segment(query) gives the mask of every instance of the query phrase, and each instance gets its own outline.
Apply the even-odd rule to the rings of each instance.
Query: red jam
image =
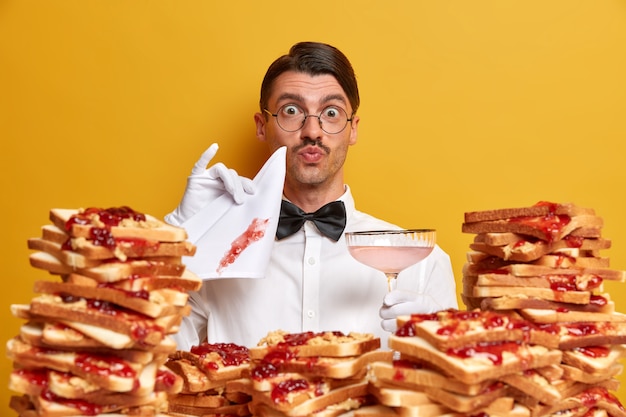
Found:
[[[95,246],[102,246],[111,249],[115,248],[120,239],[116,239],[111,233],[110,228],[119,225],[124,219],[131,219],[138,222],[145,221],[146,219],[145,215],[135,211],[129,207],[125,206],[103,209],[91,207],[86,209],[81,213],[76,214],[70,217],[65,225],[66,231],[71,231],[73,225],[92,225],[95,216],[106,226],[102,227],[91,227],[89,237]],[[140,243],[141,239],[123,239],[127,242],[137,245],[147,246],[147,243]],[[66,250],[72,249],[69,240],[63,244],[62,248]]]
[[[590,323],[580,322],[578,323],[570,323],[562,325],[566,328],[569,335],[576,336],[584,336],[596,334],[600,333],[598,326],[594,323]]]
[[[610,349],[605,346],[589,346],[585,347],[579,347],[572,350],[577,351],[588,357],[595,358],[607,357],[610,353]]]
[[[83,400],[77,399],[69,399],[58,396],[47,389],[42,392],[41,396],[44,400],[60,404],[64,406],[73,408],[80,411],[80,413],[86,416],[96,416],[102,414],[102,407],[96,404],[88,402]]]
[[[547,241],[551,242],[558,238],[561,231],[572,219],[567,215],[557,215],[551,212],[545,216],[523,216],[512,218],[508,221],[515,223],[522,224],[538,230],[542,233]]]
[[[219,355],[224,366],[237,366],[249,362],[249,349],[246,347],[231,343],[219,343],[213,344],[205,343],[198,346],[191,346],[191,352],[204,358],[211,353],[216,353]],[[211,369],[217,370],[219,366],[212,362],[206,365]]]
[[[162,369],[157,370],[156,381],[161,387],[172,388],[176,384],[177,380],[177,375],[173,372],[168,370]]]
[[[309,384],[307,380],[303,379],[294,379],[282,381],[276,385],[273,389],[271,393],[271,398],[275,404],[283,403],[287,400],[288,394],[309,389]]]
[[[464,359],[471,358],[486,358],[491,361],[494,365],[501,365],[503,359],[502,357],[504,352],[508,352],[513,353],[518,351],[520,344],[516,342],[497,342],[493,343],[483,342],[470,346],[455,348],[451,348],[446,351],[447,354]]]
[[[315,332],[309,331],[308,332],[296,333],[285,334],[283,338],[285,340],[276,345],[278,346],[299,346],[307,344],[308,341],[316,337],[323,337],[327,332]],[[344,333],[337,331],[333,331],[332,334],[337,337],[343,337],[346,335]]]
[[[86,209],[81,213],[73,215],[66,223],[66,230],[70,231],[73,224],[86,225],[92,224],[92,218],[95,216],[108,227],[118,226],[124,219],[131,219],[138,222],[145,221],[146,219],[145,215],[134,210],[127,206],[121,206],[104,209],[92,207]]]
[[[136,378],[136,371],[124,361],[116,357],[91,354],[76,354],[75,364],[86,373],[97,374],[97,375],[106,376],[114,375],[126,378]]]
[[[31,370],[25,369],[15,369],[13,373],[28,381],[32,385],[38,386],[44,388],[48,386],[48,369],[35,369]]]
[[[269,363],[264,363],[254,367],[251,371],[251,378],[257,381],[275,377],[278,375],[279,371],[273,364]]]

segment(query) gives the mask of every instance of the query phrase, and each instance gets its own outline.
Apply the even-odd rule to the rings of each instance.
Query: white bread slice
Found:
[[[134,341],[154,346],[160,344],[165,335],[176,332],[182,316],[178,315],[166,316],[154,319],[128,310],[117,308],[113,305],[95,300],[77,299],[70,299],[66,303],[61,296],[43,294],[31,299],[30,313],[36,317],[43,319],[47,318],[59,321],[72,321],[91,325],[127,335]]]
[[[493,311],[467,310],[469,311],[447,310],[432,314],[414,314],[410,316],[401,316],[397,317],[398,330],[396,334],[407,330],[406,326],[411,326],[411,333],[423,338],[438,349],[443,350],[469,345],[478,342],[515,341],[542,345],[551,348],[556,348],[559,344],[559,330],[557,326],[540,326],[516,316]]]
[[[588,410],[596,408],[604,410],[612,417],[626,417],[626,412],[624,408],[617,397],[611,393],[606,388],[599,386],[593,386],[576,395],[565,399],[556,405],[539,407],[533,410],[533,414],[538,416],[549,415],[561,415],[562,410],[579,409]]]
[[[170,402],[167,416],[172,416],[191,417],[195,416],[210,417],[237,416],[248,416],[249,414],[246,404],[226,404],[222,406],[210,408],[179,404]]]
[[[387,384],[391,384],[405,388],[419,391],[428,386],[429,387],[445,389],[451,392],[471,396],[477,395],[486,390],[496,382],[492,380],[482,381],[477,383],[467,384],[458,380],[453,376],[449,376],[419,363],[408,360],[400,360],[393,363],[386,361],[380,361],[372,363],[372,373],[377,380]],[[411,363],[416,364],[411,367]]]
[[[626,322],[626,315],[618,312],[609,313],[587,312],[560,310],[536,309],[520,309],[518,312],[525,318],[535,323],[584,322]]]
[[[305,375],[339,379],[346,379],[353,378],[357,375],[372,362],[381,361],[391,361],[394,352],[388,351],[377,350],[370,351],[358,356],[348,357],[297,357],[286,360],[282,357],[278,357],[274,360],[268,357],[264,358],[264,363],[270,363],[280,372],[296,373]]]
[[[127,403],[115,402],[100,405],[84,400],[67,400],[59,398],[55,401],[51,401],[40,396],[32,399],[39,414],[38,415],[50,417],[67,417],[71,416],[80,417],[87,415],[98,416],[96,415],[107,416],[114,412],[129,411],[134,408],[145,408],[147,413],[149,409],[154,414],[160,410],[165,410],[167,403],[167,396],[163,393],[153,393],[147,396],[126,396]],[[138,411],[133,411],[135,416]],[[89,411],[90,415],[84,412]],[[122,412],[118,414],[124,415]],[[96,412],[97,414],[90,414]]]
[[[190,308],[185,306],[188,298],[188,292],[179,291],[170,289],[161,289],[157,290],[132,292],[104,286],[95,287],[87,286],[66,282],[36,281],[33,290],[36,293],[49,294],[61,294],[70,295],[79,298],[95,299],[110,302],[122,307],[127,308],[154,318],[176,314],[187,315]]]
[[[565,303],[582,304],[588,304],[590,301],[591,293],[586,291],[576,291],[558,292],[548,288],[543,288],[519,286],[474,286],[472,295],[475,297],[491,297],[518,296],[522,294],[528,297],[533,297],[551,301],[556,301]]]
[[[154,242],[134,240],[120,240],[115,248],[110,248],[96,245],[92,242],[83,238],[70,238],[67,249],[61,243],[41,238],[31,238],[27,241],[29,249],[47,252],[60,259],[66,264],[79,268],[89,267],[97,265],[103,260],[116,259],[123,261],[132,258],[171,257],[191,256],[195,254],[196,247],[188,241],[176,242]]]
[[[317,411],[336,406],[340,404],[344,407],[343,412],[349,411],[350,407],[358,408],[363,402],[363,398],[368,394],[368,383],[365,379],[333,388],[329,387],[325,388],[318,387],[317,392],[315,390],[315,385],[310,392],[309,388],[305,388],[306,384],[302,385],[303,389],[299,391],[299,395],[295,395],[295,391],[290,392],[286,397],[279,396],[285,401],[277,401],[273,399],[270,393],[262,392],[255,392],[251,387],[250,379],[238,379],[227,382],[227,390],[235,390],[243,392],[248,392],[252,397],[252,407],[260,405],[267,406],[274,410],[279,411],[290,417],[309,416]]]
[[[62,261],[49,253],[40,251],[30,254],[29,258],[31,266],[36,268],[45,270],[53,274],[62,275],[68,275],[75,272],[95,279],[100,282],[114,282],[134,276],[153,276],[157,275],[174,276],[181,276],[185,270],[185,266],[181,262],[181,257],[168,257],[164,258],[158,257],[147,259],[135,259],[124,262],[102,262],[95,266],[83,267],[75,267],[70,264],[63,263]]]
[[[514,373],[502,376],[500,380],[508,385],[516,388],[520,391],[538,400],[539,402],[550,405],[555,404],[561,400],[561,394],[558,389],[555,388],[552,383],[537,371],[533,370],[529,370],[522,372]]]
[[[143,214],[145,220],[136,221],[131,218],[127,218],[120,221],[118,225],[108,226],[101,221],[98,213],[102,209],[97,209],[91,214],[84,210],[80,209],[70,209],[56,208],[50,210],[50,219],[52,223],[62,230],[66,230],[72,237],[79,237],[90,238],[90,233],[92,228],[109,228],[113,237],[128,238],[136,238],[166,242],[177,242],[187,239],[186,231],[182,228],[168,224],[148,214]],[[75,216],[80,217],[83,224],[79,224],[75,222],[67,223]]]
[[[167,355],[173,353],[176,349],[176,343],[169,337],[164,338],[159,345],[155,346],[138,343],[125,334],[114,332],[97,326],[71,321],[41,321],[31,320],[20,327],[20,337],[25,341],[33,345],[43,347],[73,350],[98,351],[104,351],[108,349],[114,349],[120,355],[136,362],[145,362],[152,359],[140,359],[140,357],[147,357],[151,358],[155,355]]]
[[[578,256],[571,256],[563,254],[547,254],[531,262],[532,264],[536,265],[549,267],[557,269],[570,269],[574,268],[578,269],[591,268],[595,268],[600,269],[605,268],[609,268],[610,264],[610,258]]]
[[[468,212],[464,213],[464,222],[479,222],[527,216],[531,216],[535,217],[553,215],[566,215],[570,216],[585,215],[594,215],[595,211],[590,208],[580,207],[572,203],[555,203],[542,201],[531,206],[485,210]]]
[[[41,349],[25,343],[14,337],[7,342],[7,357],[21,366],[35,368],[45,367],[62,372],[71,372],[102,388],[112,391],[123,392],[128,392],[134,389],[142,369],[141,365],[110,356],[101,356],[71,352],[55,351],[48,349]],[[80,365],[84,361],[98,365],[91,368]]]
[[[572,311],[589,312],[605,314],[613,314],[615,311],[615,303],[608,298],[608,293],[601,295],[591,295],[589,304],[581,304],[563,303],[527,296],[523,294],[506,296],[493,298],[481,298],[479,304],[483,310],[510,310],[533,309]]]
[[[170,288],[181,291],[197,291],[202,285],[202,280],[190,270],[186,269],[181,276],[160,276],[134,277],[114,282],[104,283],[99,283],[96,279],[78,274],[70,274],[64,278],[64,282],[85,286],[96,287],[106,284],[107,288],[114,288],[129,292],[140,291],[150,291]]]
[[[192,364],[205,373],[210,380],[219,381],[241,378],[243,373],[249,369],[250,363],[249,349],[247,347],[231,343],[203,343],[193,347],[188,351],[179,350],[168,357],[171,360],[185,360]]]
[[[512,233],[530,236],[549,242],[553,242],[564,238],[578,228],[599,229],[603,228],[603,221],[601,217],[593,215],[580,214],[582,215],[570,216],[565,215],[541,217],[519,217],[496,220],[475,222],[466,222],[462,224],[462,233]]]
[[[525,286],[537,288],[546,288],[558,291],[560,290],[567,291],[573,290],[582,291],[591,291],[589,290],[603,291],[602,279],[595,275],[585,274],[579,274],[575,275],[567,274],[559,274],[549,275],[520,277],[510,274],[491,273],[493,274],[484,274],[478,275],[473,283],[474,286],[516,286],[521,287]],[[466,280],[470,285],[472,280],[469,279]]]
[[[594,374],[609,372],[612,367],[620,360],[626,356],[626,346],[622,345],[612,345],[610,346],[596,346],[592,347],[567,350],[563,351],[563,355],[562,360],[564,365],[568,365],[587,373]]]
[[[169,397],[170,410],[178,408],[179,410],[183,407],[172,407],[173,405],[180,406],[192,407],[200,409],[203,413],[207,413],[211,412],[210,408],[222,407],[228,404],[227,400],[223,395],[200,393],[198,394],[180,394]]]
[[[560,268],[556,269],[550,266],[527,263],[510,263],[491,256],[481,260],[474,259],[477,252],[470,252],[467,257],[473,259],[463,265],[463,276],[475,276],[486,273],[506,273],[520,277],[548,276],[557,274],[562,275],[594,275],[605,280],[624,282],[626,281],[626,271],[604,268]]]
[[[164,365],[176,374],[182,377],[183,381],[182,394],[193,394],[204,393],[210,390],[216,389],[224,387],[226,381],[218,381],[210,380],[205,372],[201,370],[196,366],[187,360],[183,359],[179,359],[175,360],[168,360]]]
[[[571,323],[560,323],[559,326],[561,330],[560,338],[559,349],[564,350],[594,346],[607,345],[619,345],[626,344],[626,322],[573,322]]]
[[[388,407],[401,407],[408,410],[402,410],[406,413],[409,412],[413,415],[417,415],[425,417],[436,417],[452,411],[451,409],[435,401],[431,400],[426,393],[394,386],[391,385],[369,384],[369,391],[376,399],[378,404],[384,405]]]
[[[530,369],[558,364],[561,360],[561,351],[544,347],[539,345],[529,345],[513,343],[509,343],[505,346],[485,346],[485,354],[479,353],[482,349],[477,344],[468,350],[468,354],[472,352],[473,356],[465,358],[454,355],[450,350],[446,352],[439,351],[423,339],[416,337],[399,337],[392,334],[389,338],[389,347],[400,352],[406,356],[430,363],[442,370],[449,375],[453,375],[462,382],[472,384],[492,379],[496,379],[504,375]],[[513,348],[510,352],[507,347]],[[493,350],[496,354],[491,353]]]
[[[498,257],[504,260],[520,262],[529,262],[559,250],[571,248],[575,243],[577,249],[588,251],[598,251],[611,248],[611,241],[607,239],[597,238],[580,238],[580,241],[572,242],[575,239],[568,239],[569,235],[565,239],[549,242],[542,240],[531,241],[515,234],[501,234],[491,233],[476,235],[474,242],[470,244],[470,249]],[[491,244],[494,235],[511,235],[519,238],[518,240],[504,244],[498,245]]]
[[[596,384],[618,376],[622,373],[624,366],[618,362],[608,367],[597,372],[586,372],[579,368],[570,365],[562,364],[561,366],[564,371],[564,379],[581,382],[587,384]]]
[[[359,333],[353,332],[346,334],[339,332],[326,331],[322,332],[313,332],[291,333],[282,330],[279,330],[268,333],[264,338],[259,341],[258,345],[250,348],[250,357],[254,360],[259,360],[264,358],[267,354],[276,349],[286,349],[301,357],[313,357],[317,356],[336,357],[347,357],[356,356],[380,348],[380,339],[369,333]]]

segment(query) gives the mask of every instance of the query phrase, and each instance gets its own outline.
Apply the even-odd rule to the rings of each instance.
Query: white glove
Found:
[[[431,296],[427,294],[419,294],[415,292],[403,290],[394,290],[387,293],[383,300],[383,305],[380,310],[379,314],[382,319],[381,325],[384,330],[394,333],[397,329],[396,317],[402,315],[435,313],[443,309],[441,305]]]
[[[201,209],[225,192],[231,195],[236,204],[242,204],[247,196],[255,193],[255,186],[251,179],[239,176],[235,170],[227,168],[223,163],[218,163],[206,169],[206,167],[218,150],[218,144],[214,143],[201,156],[194,166],[188,179],[186,188],[179,206],[171,213],[165,216],[166,222],[179,226],[189,219]]]

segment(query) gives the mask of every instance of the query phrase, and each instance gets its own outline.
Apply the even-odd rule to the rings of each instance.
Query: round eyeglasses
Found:
[[[319,115],[308,115],[300,106],[293,104],[284,104],[276,113],[272,113],[267,109],[262,109],[268,114],[276,118],[279,127],[285,131],[290,132],[294,132],[302,129],[308,117],[313,117],[317,118],[321,129],[328,134],[337,134],[343,131],[347,125],[352,119],[343,108],[331,105],[324,108]]]

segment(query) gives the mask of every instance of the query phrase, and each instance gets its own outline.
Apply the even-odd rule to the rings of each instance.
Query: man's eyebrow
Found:
[[[299,94],[291,93],[282,93],[277,99],[277,101],[292,100],[303,103],[305,101],[304,97]],[[346,100],[344,96],[340,94],[332,94],[322,97],[321,104],[336,100],[341,102],[347,104]]]

